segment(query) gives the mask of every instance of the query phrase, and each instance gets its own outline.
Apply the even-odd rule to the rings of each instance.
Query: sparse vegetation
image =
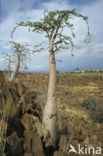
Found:
[[[77,68],[74,70],[79,71],[79,67],[75,67]]]
[[[24,68],[28,68],[26,66],[26,60],[31,56],[29,55],[30,49],[26,48],[29,46],[26,44],[24,44],[13,42],[14,41],[10,42],[11,48],[11,53],[6,54],[5,57],[6,61],[8,61],[8,76],[9,76],[11,81],[14,81],[15,80],[17,75],[19,71],[19,69],[22,63],[22,68],[24,65]],[[14,70],[11,74],[11,64],[14,63],[16,62],[16,64],[14,66]]]
[[[103,104],[102,100],[103,86],[101,87],[103,74],[96,75],[98,74],[75,74],[75,76],[71,74],[65,73],[59,73],[58,76],[59,81],[57,81],[57,92],[58,96],[57,100],[58,104],[58,128],[57,130],[58,136],[57,140],[58,148],[54,149],[49,147],[50,149],[44,147],[45,155],[48,156],[48,150],[52,151],[50,156],[53,156],[55,150],[59,152],[60,151],[67,153],[68,151],[68,144],[74,144],[75,146],[78,144],[93,144],[94,148],[98,144],[103,148],[102,138],[103,134],[101,130],[103,125],[103,118],[102,114],[103,110],[102,108]],[[7,122],[4,121],[4,117],[2,118],[3,124],[0,133],[2,140],[2,154],[5,149],[5,144],[9,139],[9,146],[6,145],[6,152],[7,156],[10,154],[10,156],[14,156],[16,152],[19,153],[18,156],[23,154],[22,148],[25,152],[27,150],[31,150],[30,146],[29,139],[35,140],[36,136],[39,141],[37,132],[42,139],[41,122],[41,118],[42,116],[40,112],[41,108],[44,108],[46,97],[48,81],[48,74],[38,73],[19,73],[16,83],[9,82],[1,81],[0,86],[2,90],[6,88],[4,94],[4,101],[3,98],[0,103],[4,103],[4,105],[0,105],[2,110],[6,108],[6,110],[10,110],[9,116],[7,111],[5,111],[8,117],[6,120]],[[37,145],[37,141],[36,144],[32,143],[32,151],[37,152],[35,149],[36,147],[37,151],[39,146],[42,150],[42,144]],[[14,101],[7,109],[7,104],[5,101],[6,99],[10,105],[10,98],[9,92],[12,95]],[[22,88],[19,81],[23,82],[23,86],[27,86]],[[2,92],[3,93],[0,89],[0,96]],[[85,95],[88,95],[85,99]],[[6,91],[9,89],[10,92]],[[21,102],[21,107],[19,107]],[[8,123],[8,118],[10,119]],[[8,83],[8,87],[6,86]],[[21,99],[20,101],[17,99]],[[7,130],[7,134],[5,133]],[[1,80],[1,75],[0,78]]]
[[[47,97],[47,91],[45,91],[41,86],[38,90],[38,94],[36,98],[36,102],[40,104],[42,111],[44,112],[45,105]]]
[[[56,141],[57,133],[56,134],[57,125],[56,127],[57,119],[57,111],[56,84],[56,63],[55,54],[61,51],[69,48],[70,45],[71,49],[71,54],[73,57],[73,49],[74,45],[73,38],[75,38],[74,26],[75,25],[70,23],[70,20],[72,16],[80,18],[84,21],[86,22],[87,28],[87,36],[85,40],[85,42],[89,43],[90,41],[90,34],[88,22],[88,17],[84,16],[76,11],[76,9],[72,9],[74,10],[65,10],[49,11],[45,10],[44,13],[44,17],[39,21],[35,22],[31,22],[31,21],[17,23],[12,32],[11,35],[12,37],[17,27],[29,27],[29,31],[32,31],[38,33],[45,33],[45,38],[47,38],[48,42],[48,46],[47,48],[49,52],[49,82],[48,86],[47,99],[44,111],[42,123],[42,128],[44,139],[44,143],[46,140],[46,138],[47,130],[50,134],[50,136],[55,144]],[[70,34],[65,34],[64,32],[66,26],[71,32],[71,36]],[[36,45],[35,48],[37,48],[41,46],[42,44],[38,45]],[[45,48],[39,48],[38,52],[39,51],[43,50]],[[33,51],[36,52],[36,50]]]
[[[82,106],[89,110],[90,110],[90,115],[91,119],[95,122],[100,122],[101,123],[102,122],[103,124],[103,104],[100,100],[93,96],[89,96],[83,100]]]
[[[57,70],[56,73],[59,74],[59,70]]]
[[[68,72],[62,73],[56,70],[56,61],[61,62],[63,61],[55,59],[56,54],[71,47],[71,56],[73,56],[74,40],[75,36],[74,26],[75,25],[69,22],[72,22],[73,16],[81,19],[86,22],[87,30],[87,36],[85,40],[86,44],[90,42],[90,35],[88,21],[88,17],[84,16],[74,10],[63,10],[49,11],[45,10],[43,18],[38,21],[30,22],[32,21],[25,21],[17,23],[13,30],[11,34],[11,38],[18,27],[28,27],[30,31],[42,34],[46,33],[45,34],[46,41],[34,46],[35,49],[31,52],[39,52],[45,49],[41,46],[44,44],[48,46],[45,46],[49,53],[49,74],[37,73],[25,73],[19,72],[20,66],[23,62],[25,70],[27,69],[25,61],[30,57],[29,52],[28,45],[14,42],[15,41],[10,42],[12,50],[12,53],[5,55],[8,64],[8,77],[6,73],[4,78],[3,72],[0,72],[0,156],[29,156],[33,155],[40,156],[55,156],[55,152],[58,152],[57,156],[60,155],[68,155],[68,145],[71,144],[75,145],[79,144],[84,145],[90,145],[97,146],[97,144],[103,148],[103,134],[101,131],[103,128],[103,84],[103,69],[89,70],[81,70],[77,66],[73,72]],[[15,68],[11,75],[11,63],[15,63]],[[69,34],[65,33],[65,27],[71,31]],[[10,81],[7,80],[10,75]],[[49,85],[47,84],[49,79]]]

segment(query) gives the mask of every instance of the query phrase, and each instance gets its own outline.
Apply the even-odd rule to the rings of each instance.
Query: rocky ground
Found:
[[[58,138],[56,146],[48,144],[45,146],[42,140],[41,122],[44,108],[46,100],[48,81],[48,74],[44,73],[20,73],[15,83],[9,82],[8,79],[7,74],[0,72],[0,102],[3,104],[0,107],[0,125],[1,129],[0,136],[0,153],[5,153],[9,156],[69,156],[79,155],[73,153],[69,153],[69,145],[71,144],[77,149],[78,144],[85,147],[85,145],[94,147],[96,150],[96,147],[101,147],[103,151],[103,73],[82,74],[57,73],[57,93],[58,115]],[[5,112],[1,111],[5,109]]]

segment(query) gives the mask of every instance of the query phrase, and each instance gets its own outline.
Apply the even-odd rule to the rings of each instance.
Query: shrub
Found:
[[[59,74],[59,71],[57,69],[56,73]]]
[[[101,122],[99,123],[103,122],[103,102],[102,102],[98,99],[92,96],[89,96],[83,100],[82,105],[84,107],[89,110],[90,110],[90,116],[92,120],[96,122]]]

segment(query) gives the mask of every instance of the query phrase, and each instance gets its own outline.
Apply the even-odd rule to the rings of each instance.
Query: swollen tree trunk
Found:
[[[57,114],[57,110],[56,95],[56,67],[55,56],[53,52],[53,44],[51,40],[50,45],[50,49],[49,64],[49,84],[48,88],[47,101],[45,106],[43,118],[42,125],[42,130],[44,138],[45,141],[47,136],[48,138],[47,134],[48,136],[48,131],[50,136],[55,143],[56,139],[56,130]]]
[[[18,56],[16,66],[15,64],[15,68],[13,72],[12,73],[10,81],[14,81],[16,78],[17,74],[19,70],[20,64],[20,56]]]

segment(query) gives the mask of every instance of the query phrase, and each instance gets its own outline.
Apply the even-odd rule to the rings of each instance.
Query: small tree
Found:
[[[12,53],[9,53],[5,54],[3,58],[6,64],[6,68],[8,71],[8,75],[10,78],[11,74],[11,65],[14,61]]]
[[[73,16],[80,17],[85,21],[86,21],[88,28],[88,36],[89,37],[89,31],[88,20],[87,22],[88,18],[78,13],[77,13],[75,9],[71,10],[53,11],[47,12],[49,11],[45,11],[44,14],[44,18],[37,22],[32,22],[28,21],[26,22],[22,22],[18,23],[12,32],[12,36],[16,28],[20,26],[29,27],[29,31],[32,28],[33,33],[35,30],[37,33],[41,33],[45,32],[46,35],[44,36],[48,39],[49,43],[49,71],[50,69],[49,78],[49,84],[48,88],[47,101],[45,107],[42,123],[42,128],[44,139],[45,141],[47,137],[47,134],[50,134],[50,136],[53,140],[55,143],[57,134],[56,130],[57,130],[56,126],[57,120],[57,109],[56,90],[56,66],[55,55],[56,53],[61,51],[64,49],[68,49],[70,45],[71,47],[72,45],[72,51],[74,46],[73,39],[71,39],[75,37],[75,35],[73,31],[73,24],[70,23],[69,20]],[[68,28],[71,30],[71,36],[67,34],[66,36],[63,32],[66,26]],[[89,39],[89,40],[85,40],[88,42],[91,38],[87,38]]]
[[[75,67],[77,68],[74,70],[79,71],[79,67]]]
[[[28,55],[29,49],[25,47],[28,45],[24,45],[19,43],[14,42],[10,42],[12,50],[13,50],[12,57],[11,55],[12,60],[10,61],[14,61],[14,59],[16,63],[14,69],[14,70],[11,75],[10,81],[14,81],[15,80],[19,70],[21,63],[23,64],[26,60],[27,58],[28,60]]]

